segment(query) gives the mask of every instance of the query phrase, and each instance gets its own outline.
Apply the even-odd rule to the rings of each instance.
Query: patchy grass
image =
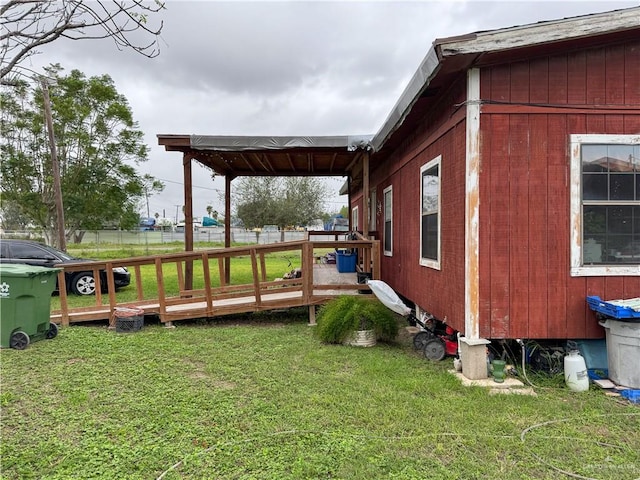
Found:
[[[324,478],[357,479],[485,479],[556,479],[566,472],[588,478],[621,480],[640,477],[640,409],[592,390],[577,395],[565,388],[539,388],[537,397],[514,395],[491,395],[481,387],[465,388],[449,372],[450,360],[430,364],[404,343],[384,344],[365,349],[321,344],[315,337],[303,309],[277,314],[258,314],[181,324],[173,331],[152,323],[137,333],[119,334],[100,326],[73,326],[62,329],[56,339],[37,342],[24,351],[1,350],[2,478],[201,479],[309,479]]]

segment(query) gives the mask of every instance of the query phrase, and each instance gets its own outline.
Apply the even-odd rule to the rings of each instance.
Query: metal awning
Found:
[[[313,136],[297,137],[218,136],[161,134],[157,136],[159,144],[165,146],[166,151],[180,151],[188,158],[192,159],[211,169],[217,174],[234,178],[240,176],[344,176],[353,170],[359,156],[370,149],[371,136]]]

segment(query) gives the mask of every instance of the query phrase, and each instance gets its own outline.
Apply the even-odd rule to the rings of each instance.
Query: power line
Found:
[[[197,188],[206,190],[215,191],[219,193],[223,193],[224,192],[220,189],[207,187],[204,187],[196,185],[192,185],[193,188]],[[174,184],[182,186],[184,186],[184,184],[185,183],[176,181],[160,178],[157,179],[164,182],[165,182]]]

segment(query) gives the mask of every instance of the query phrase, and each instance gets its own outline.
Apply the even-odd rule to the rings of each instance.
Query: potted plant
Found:
[[[398,332],[398,322],[396,316],[377,299],[373,298],[350,295],[344,295],[336,298],[321,307],[318,314],[316,334],[324,343],[344,343],[356,346],[374,346],[377,340],[388,341],[393,340]]]

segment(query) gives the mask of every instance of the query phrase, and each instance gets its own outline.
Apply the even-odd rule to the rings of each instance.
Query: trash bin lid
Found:
[[[61,268],[52,268],[22,264],[10,264],[0,263],[0,277],[8,277],[17,278],[15,277],[25,278],[32,277],[44,274],[50,274],[61,271]]]

